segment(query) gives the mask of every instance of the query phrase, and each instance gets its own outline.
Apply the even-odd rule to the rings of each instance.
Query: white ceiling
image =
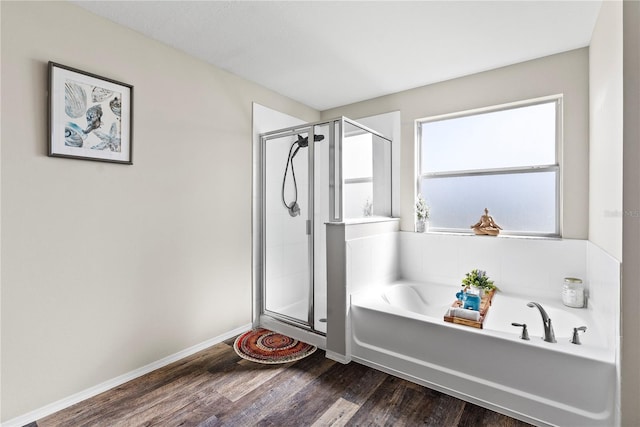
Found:
[[[93,12],[314,108],[322,110],[491,69],[589,45],[601,1],[476,1],[153,1],[73,1],[78,5]]]

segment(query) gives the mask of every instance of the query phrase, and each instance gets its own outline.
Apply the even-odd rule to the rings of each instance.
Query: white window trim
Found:
[[[414,176],[416,177],[414,194],[421,194],[421,182],[423,178],[467,176],[545,172],[557,171],[556,178],[556,229],[554,233],[501,232],[511,237],[539,237],[562,238],[563,232],[563,170],[562,166],[563,138],[563,94],[557,94],[548,96],[473,109],[416,119],[414,123],[415,135],[415,153]],[[466,170],[439,172],[421,173],[422,158],[421,125],[425,123],[475,115],[537,105],[552,102],[556,102],[556,116],[555,155],[556,163],[552,164],[520,167]],[[462,234],[474,234],[470,230],[454,228],[439,228],[436,232]]]

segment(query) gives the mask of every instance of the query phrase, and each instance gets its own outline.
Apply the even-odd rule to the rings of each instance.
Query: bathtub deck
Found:
[[[351,425],[355,426],[378,425],[409,426],[422,425],[443,427],[484,426],[524,427],[528,424],[353,362],[345,366],[326,358],[320,349],[305,359],[288,364],[275,366],[255,364],[239,358],[234,352],[231,340],[214,346],[38,421],[28,426],[139,426],[143,425],[172,426],[245,426],[258,425],[303,426]]]

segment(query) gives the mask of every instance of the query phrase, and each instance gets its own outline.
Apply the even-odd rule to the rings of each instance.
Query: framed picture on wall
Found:
[[[132,164],[132,120],[133,86],[49,61],[49,156],[128,164]]]

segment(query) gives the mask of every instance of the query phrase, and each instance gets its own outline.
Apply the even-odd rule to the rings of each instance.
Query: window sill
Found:
[[[458,232],[438,231],[425,231],[424,233],[420,233],[412,231],[403,230],[403,232],[407,232],[419,234],[432,235],[444,235],[449,236],[468,237],[481,238],[504,239],[513,239],[536,240],[566,240],[561,237],[563,236],[547,235],[528,235],[506,234],[501,234],[497,236],[481,235],[476,235],[473,233]]]

